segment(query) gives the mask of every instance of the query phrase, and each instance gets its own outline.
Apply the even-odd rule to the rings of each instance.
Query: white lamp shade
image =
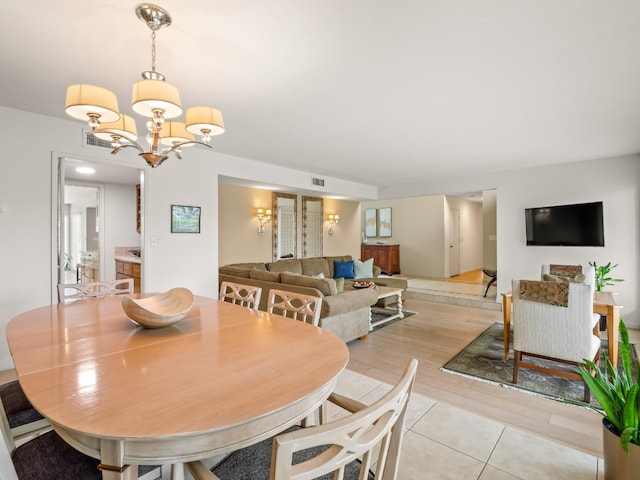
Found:
[[[191,107],[186,110],[186,130],[191,133],[196,134],[202,134],[202,130],[206,130],[210,131],[209,135],[218,135],[224,133],[224,124],[221,112],[217,109],[205,106],[194,106],[196,107]]]
[[[101,87],[85,84],[75,84],[68,86],[67,91],[65,109],[67,113],[74,118],[85,121],[89,119],[90,114],[99,115],[101,122],[113,122],[118,120],[120,116],[116,95],[112,92]]]
[[[130,141],[137,141],[137,133],[135,121],[132,117],[121,113],[121,118],[114,122],[102,123],[100,127],[93,132],[95,136],[101,139],[108,140],[112,140],[112,133],[115,133]]]
[[[182,109],[178,90],[174,85],[162,80],[145,79],[134,82],[132,96],[132,107],[135,112],[146,117],[154,117],[153,111],[159,109],[163,111],[163,117],[166,119],[174,118],[182,114]]]
[[[176,143],[178,143],[194,141],[194,136],[190,133],[186,131],[184,122],[170,121],[163,123],[160,133],[160,143],[168,146],[172,146]],[[185,146],[191,146],[194,144],[184,145]]]

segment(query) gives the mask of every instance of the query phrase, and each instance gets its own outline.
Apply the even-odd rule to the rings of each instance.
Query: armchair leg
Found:
[[[522,352],[520,351],[514,351],[514,364],[513,379],[513,383],[516,384],[518,383],[518,376],[520,363],[522,359]]]

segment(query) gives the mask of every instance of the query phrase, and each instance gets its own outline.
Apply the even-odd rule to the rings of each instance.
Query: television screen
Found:
[[[603,207],[603,202],[588,203],[534,208],[525,209],[526,229],[526,237],[527,245],[536,246],[604,246]]]

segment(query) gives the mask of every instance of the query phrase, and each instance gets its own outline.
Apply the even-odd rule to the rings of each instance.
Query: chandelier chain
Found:
[[[156,72],[156,45],[155,41],[156,37],[156,31],[152,29],[152,36],[151,34],[152,42],[151,54],[152,56],[152,72]]]

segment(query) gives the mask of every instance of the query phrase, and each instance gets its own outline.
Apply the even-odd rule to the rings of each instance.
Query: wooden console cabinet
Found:
[[[374,258],[374,264],[380,267],[383,273],[389,275],[396,274],[400,274],[400,258],[399,245],[361,244],[361,260],[365,261],[370,258]]]

